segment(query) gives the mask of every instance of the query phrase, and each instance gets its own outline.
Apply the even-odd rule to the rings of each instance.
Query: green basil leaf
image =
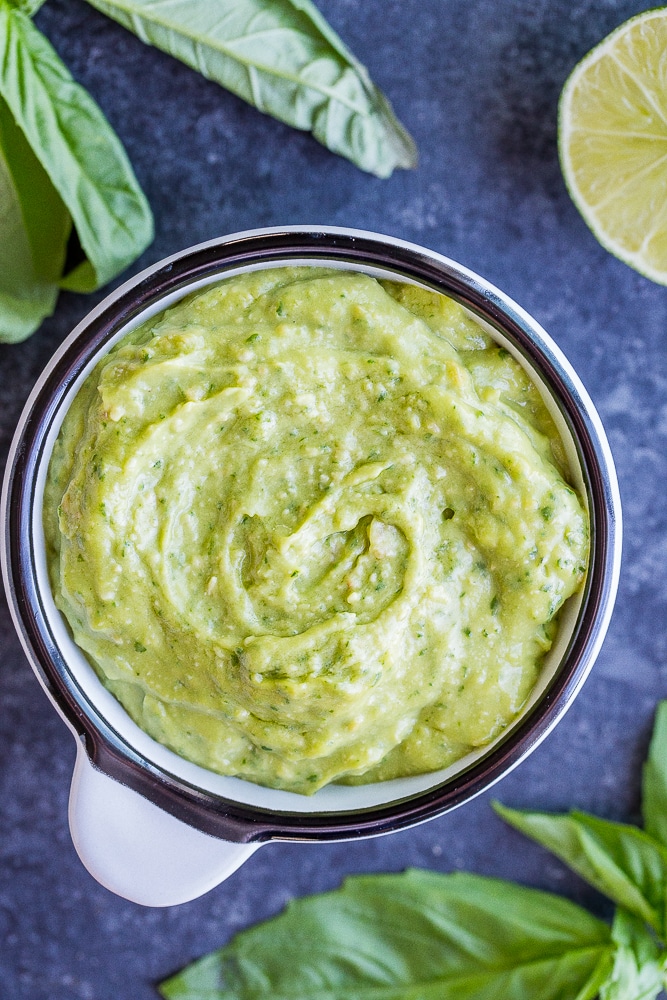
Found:
[[[4,101],[0,98],[0,257],[0,343],[12,343],[21,341],[34,331],[53,310],[58,292],[57,282],[62,269],[70,226],[69,216],[54,188],[14,121]]]
[[[350,160],[365,170],[385,178],[397,167],[410,168],[417,164],[414,142],[395,116],[387,99],[372,82],[365,67],[347,49],[310,0],[88,0],[95,7],[138,35],[143,41],[159,47],[268,114],[299,129],[308,130],[325,146]]]
[[[35,277],[49,283],[56,284],[61,276],[65,260],[67,242],[71,231],[71,217],[46,172],[35,155],[25,137],[16,124],[5,102],[0,97],[0,144],[6,161],[8,174],[12,176],[20,208],[25,235],[30,248],[30,254]],[[17,266],[17,277],[20,270]]]
[[[642,809],[646,831],[667,847],[667,701],[662,701],[657,708],[652,738],[649,749],[649,754],[643,770],[642,795]]]
[[[662,952],[654,938],[648,933],[644,924],[637,918],[620,908],[616,913],[612,930],[612,936],[617,945],[612,969],[600,992],[600,1000],[655,1000],[662,990],[664,973]]]
[[[578,812],[562,815],[516,811],[495,803],[496,810],[509,824],[540,843],[561,859],[591,884],[618,904],[648,923],[662,936],[665,931],[665,902],[667,886],[667,850],[649,835],[633,826],[607,821]]]
[[[237,935],[229,945],[199,961],[160,985],[161,996],[174,1000],[358,1000],[524,1000],[528,997],[557,1000],[567,997],[590,1000],[593,976],[599,987],[601,967],[608,972],[613,956],[610,928],[574,904],[559,897],[498,880],[462,873],[449,875],[413,870],[400,874],[350,877],[339,890],[293,901],[280,916]]]
[[[6,0],[0,0],[0,93],[17,124],[70,214],[87,261],[63,279],[60,285],[78,291],[89,291],[109,281],[132,262],[152,239],[152,218],[148,204],[135,178],[122,145],[99,108],[83,88],[75,82],[49,43],[22,11],[9,7]]]

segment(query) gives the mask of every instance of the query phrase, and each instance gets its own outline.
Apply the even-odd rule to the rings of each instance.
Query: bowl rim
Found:
[[[438,253],[400,239],[366,231],[336,227],[289,226],[248,230],[196,245],[154,264],[113,291],[81,321],[48,363],[26,403],[11,446],[3,486],[1,506],[4,533],[0,556],[10,610],[26,654],[44,689],[97,768],[204,833],[245,844],[275,839],[306,840],[352,839],[402,829],[451,810],[491,786],[521,762],[544,739],[568,709],[590,672],[609,624],[619,578],[621,549],[621,512],[619,491],[612,456],[599,416],[584,387],[561,351],[536,321],[505,294],[467,268]],[[410,797],[351,812],[294,812],[259,808],[205,791],[153,764],[125,742],[89,703],[84,704],[49,629],[37,585],[32,537],[33,502],[47,434],[70,388],[87,364],[120,329],[152,305],[173,293],[185,294],[192,282],[245,267],[327,262],[380,268],[440,291],[456,299],[511,342],[529,366],[541,375],[561,412],[576,445],[587,494],[591,531],[590,563],[577,622],[561,662],[542,697],[483,757],[441,784]]]

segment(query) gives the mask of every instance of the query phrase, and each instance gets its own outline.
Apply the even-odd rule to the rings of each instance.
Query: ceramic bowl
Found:
[[[511,299],[466,268],[436,253],[401,240],[362,231],[329,228],[289,227],[244,232],[192,247],[153,266],[115,290],[80,323],[50,361],[26,404],[11,448],[3,490],[3,573],[13,619],[28,657],[41,684],[74,735],[78,749],[68,810],[72,837],[83,863],[100,882],[124,897],[149,905],[167,905],[194,898],[226,878],[259,846],[272,840],[329,841],[374,836],[409,827],[457,807],[498,780],[531,752],[560,719],[580,689],[600,649],[610,617],[619,574],[621,535],[619,494],[611,455],[599,417],[577,375],[547,333]],[[524,366],[540,389],[565,442],[575,483],[588,509],[591,527],[590,566],[583,590],[563,608],[557,641],[548,656],[539,681],[518,719],[496,740],[441,772],[355,787],[331,785],[308,797],[270,789],[212,773],[177,756],[141,731],[98,679],[55,606],[48,583],[42,524],[42,495],[50,453],[64,415],[78,388],[102,354],[129,330],[193,290],[242,271],[290,264],[314,265],[357,270],[442,291],[461,303]]]

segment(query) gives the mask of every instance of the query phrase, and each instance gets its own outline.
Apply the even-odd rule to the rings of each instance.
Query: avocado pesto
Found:
[[[213,771],[308,794],[330,781],[363,783],[439,769],[491,740],[517,715],[531,690],[555,634],[558,609],[582,585],[588,548],[587,518],[571,485],[561,440],[537,390],[517,362],[446,296],[408,285],[383,283],[360,273],[300,267],[249,272],[194,293],[127,336],[100,361],[72,402],[53,451],[45,494],[44,520],[52,586],[58,606],[100,677],[144,731],[179,754]]]

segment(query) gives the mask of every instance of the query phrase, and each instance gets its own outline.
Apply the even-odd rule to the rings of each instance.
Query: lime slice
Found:
[[[583,58],[566,81],[559,104],[559,152],[563,174],[572,199],[599,242],[614,255],[652,280],[667,285],[667,8],[648,10],[625,22]]]

